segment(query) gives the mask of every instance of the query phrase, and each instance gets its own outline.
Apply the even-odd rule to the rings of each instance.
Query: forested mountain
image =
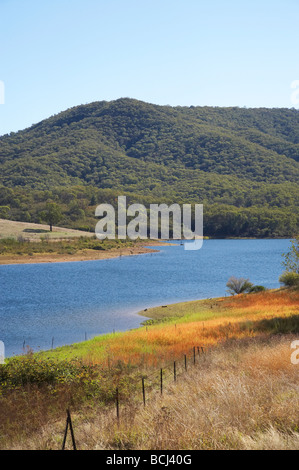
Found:
[[[111,102],[97,102],[72,108],[21,131],[0,137],[0,205],[8,207],[5,213],[8,217],[37,221],[43,202],[54,200],[61,204],[65,218],[64,223],[92,228],[94,221],[92,213],[95,203],[104,202],[103,198],[126,193],[134,200],[152,202],[196,202],[205,204],[207,235],[289,236],[298,230],[299,132],[299,111],[294,109],[259,109],[203,107],[174,107],[153,105],[131,99],[121,99]],[[234,223],[227,214],[238,215]],[[78,206],[77,217],[70,210]],[[211,225],[212,217],[220,219]],[[66,198],[66,192],[74,196]]]

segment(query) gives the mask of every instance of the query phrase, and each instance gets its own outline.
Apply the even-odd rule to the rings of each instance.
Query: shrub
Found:
[[[249,293],[255,293],[262,292],[266,291],[266,288],[264,286],[260,285],[255,285],[250,288]]]
[[[280,276],[279,281],[279,282],[287,287],[299,287],[299,274],[295,272],[290,271],[286,271]]]
[[[228,292],[233,295],[242,293],[249,292],[253,285],[249,280],[249,279],[240,278],[236,278],[232,276],[233,277],[230,277],[226,285],[228,289]]]
[[[12,388],[29,384],[50,384],[68,382],[68,381],[73,382],[82,374],[82,372],[86,367],[78,361],[55,361],[39,359],[31,353],[29,353],[24,356],[18,356],[9,360],[5,366],[0,367],[0,388]]]

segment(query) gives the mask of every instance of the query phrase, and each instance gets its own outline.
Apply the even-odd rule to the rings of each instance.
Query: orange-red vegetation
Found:
[[[279,290],[237,296],[213,301],[214,309],[209,309],[206,304],[202,311],[200,302],[196,312],[196,305],[192,304],[192,315],[189,320],[188,313],[176,323],[172,322],[154,325],[115,335],[109,338],[104,349],[100,338],[93,342],[88,354],[88,360],[93,363],[106,363],[112,365],[119,361],[136,365],[153,366],[172,360],[185,354],[190,354],[194,346],[207,348],[230,338],[236,338],[253,337],[261,333],[260,322],[264,320],[292,318],[297,315],[299,321],[299,292],[290,290]],[[265,329],[267,325],[263,325],[263,332],[267,333]],[[212,316],[208,319],[207,314]]]

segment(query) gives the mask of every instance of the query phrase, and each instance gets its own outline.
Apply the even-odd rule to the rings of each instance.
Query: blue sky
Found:
[[[299,0],[255,0],[247,1],[237,0],[58,0],[0,0],[0,85],[5,87],[5,101],[0,106],[0,135],[25,128],[70,107],[94,101],[130,97],[157,104],[210,106],[285,107],[299,107],[291,98],[293,91],[291,84],[299,79]]]

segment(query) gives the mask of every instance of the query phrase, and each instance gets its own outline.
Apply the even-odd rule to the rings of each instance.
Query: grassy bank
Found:
[[[151,319],[146,321],[143,327],[127,332],[104,335],[85,342],[59,348],[41,354],[42,357],[68,359],[78,358],[93,364],[109,363],[114,364],[120,363],[134,365],[144,364],[149,365],[155,364],[182,354],[184,350],[191,349],[195,344],[207,347],[213,346],[221,341],[232,337],[236,338],[253,337],[261,332],[275,333],[277,332],[294,333],[297,327],[296,321],[299,308],[299,293],[295,290],[280,289],[253,294],[247,294],[236,296],[202,300],[180,303],[148,309],[139,313]]]
[[[32,263],[55,262],[93,260],[148,253],[154,250],[144,246],[145,241],[117,240],[98,240],[93,233],[84,236],[78,231],[74,234],[67,232],[49,232],[45,231],[43,235],[35,229],[31,229],[30,236],[39,234],[39,238],[35,237],[31,238],[24,236],[24,230],[22,235],[3,238],[0,237],[0,264],[15,264]],[[146,244],[152,246],[160,245],[158,241],[148,240]],[[55,237],[58,233],[58,238]]]
[[[59,448],[62,440],[66,408],[71,407],[79,447],[106,449],[143,449],[290,448],[298,446],[299,413],[299,399],[297,386],[298,366],[290,363],[290,343],[299,335],[299,290],[282,289],[238,296],[183,303],[149,309],[142,313],[153,320],[137,330],[101,336],[88,341],[37,354],[12,359],[0,369],[1,396],[0,401],[0,448]],[[119,389],[121,400],[121,421],[118,427],[115,417],[115,388]],[[142,406],[141,377],[146,379],[146,394],[149,407]],[[165,373],[163,397],[160,394],[158,380],[161,366]],[[203,347],[204,353],[197,356],[195,366],[190,353],[195,346]],[[178,368],[177,382],[173,383],[172,368],[175,360]],[[183,368],[183,356],[188,355],[188,370]]]

